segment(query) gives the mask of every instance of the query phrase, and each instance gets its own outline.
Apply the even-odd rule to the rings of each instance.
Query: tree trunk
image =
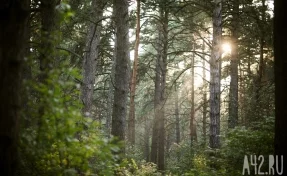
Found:
[[[222,4],[221,0],[215,0],[213,15],[213,41],[212,46],[213,46],[211,55],[210,64],[210,147],[213,148],[219,148],[220,146],[220,141],[219,137],[220,133],[220,89],[221,88],[220,84],[221,78],[220,74],[221,72],[221,51],[220,46],[221,48],[222,22],[222,18],[221,14]]]
[[[160,86],[161,82],[161,70],[160,61],[161,57],[160,48],[160,44],[158,43],[158,54],[156,62],[155,75],[155,86],[154,105],[154,118],[152,135],[151,154],[150,158],[153,163],[157,164],[158,158],[158,144],[159,122],[158,123],[159,119],[160,105],[160,98],[161,90]],[[160,42],[161,41],[160,37],[161,35],[159,31],[159,38],[158,42]]]
[[[161,87],[160,105],[161,109],[160,108],[159,125],[159,142],[158,151],[159,149],[158,156],[159,154],[158,162],[158,166],[159,170],[164,171],[165,169],[165,145],[164,147],[165,141],[165,110],[164,106],[166,97],[165,96],[166,83],[167,63],[167,59],[168,39],[168,16],[169,14],[168,9],[165,8],[162,15],[163,19],[162,30],[163,28],[162,34],[163,32],[163,46],[162,51],[161,70],[161,84],[160,89]]]
[[[21,67],[24,57],[25,36],[28,25],[27,22],[29,15],[28,9],[30,2],[29,0],[9,0],[0,2],[0,74],[1,83],[0,90],[1,103],[0,108],[0,175],[7,176],[14,176],[17,168],[18,157],[17,156],[17,145],[18,141],[20,108],[21,107],[20,103],[21,71]]]
[[[109,139],[111,132],[111,125],[112,117],[114,97],[113,98],[114,93],[115,75],[116,57],[116,49],[114,49],[113,54],[111,68],[110,76],[109,87],[108,95],[107,106],[107,111],[106,127],[107,135]],[[115,41],[114,48],[118,47],[116,45],[116,39],[115,37]],[[113,11],[113,19],[115,16],[115,11]],[[113,23],[114,28],[115,28],[115,24]]]
[[[238,64],[239,60],[238,55],[238,36],[239,8],[239,2],[237,1],[233,1],[232,22],[231,21],[232,37],[231,35],[232,41],[231,61],[230,66],[230,75],[231,79],[230,83],[229,102],[229,119],[228,124],[229,128],[233,128],[237,126],[238,120]]]
[[[138,61],[138,52],[140,40],[140,0],[137,0],[137,16],[136,33],[136,37],[134,55],[134,59],[131,84],[130,92],[130,109],[129,113],[128,130],[128,139],[132,146],[133,145],[135,144],[135,100],[136,82],[137,75]]]
[[[129,81],[129,74],[130,70],[129,59],[129,40],[128,19],[129,21],[128,12],[128,7],[129,5],[128,0],[114,0],[115,25],[116,27],[116,44],[115,53],[116,57],[115,74],[115,85],[113,109],[112,118],[112,127],[111,134],[119,139],[119,140],[124,141],[125,139],[125,122],[127,110],[127,101]],[[120,153],[125,153],[124,145]]]
[[[287,106],[287,91],[286,93],[287,87],[287,55],[286,51],[287,47],[287,28],[285,24],[287,19],[287,12],[285,8],[287,7],[287,0],[275,0],[274,9],[275,14],[274,25],[274,43],[275,65],[274,64],[275,72],[275,117],[276,115],[275,122],[275,155],[279,155],[279,163],[278,165],[281,170],[281,155],[284,155],[284,159],[287,155],[287,135],[286,131],[287,127],[287,110],[286,112]],[[287,168],[286,160],[283,164],[283,168]]]
[[[113,61],[111,67],[110,79],[109,86],[108,96],[107,103],[107,113],[106,122],[105,126],[107,134],[107,137],[110,137],[111,131],[111,125],[113,106],[113,102],[114,88],[115,72],[115,57],[111,57],[113,58]],[[114,54],[115,56],[115,51]]]
[[[207,127],[207,102],[208,104],[207,99],[207,86],[205,85],[206,83],[206,70],[205,55],[203,55],[204,59],[202,60],[203,70],[202,68],[203,80],[203,105],[202,109],[203,107],[202,114],[202,123],[203,127],[202,125],[203,135],[203,143],[205,147],[206,144],[207,129],[206,125]],[[205,50],[205,41],[203,41],[202,47],[202,51],[204,54]]]
[[[39,58],[40,72],[38,76],[39,82],[41,84],[51,89],[51,85],[48,85],[49,70],[53,69],[53,68],[55,60],[55,46],[57,43],[57,37],[59,37],[59,34],[57,34],[57,29],[59,29],[59,14],[57,10],[56,9],[56,5],[60,2],[56,0],[42,0],[40,5],[41,11],[41,42],[39,52]],[[38,105],[39,103],[38,116],[38,123],[37,144],[40,144],[41,136],[42,136],[44,132],[42,128],[44,124],[44,116],[46,109],[46,102],[40,97],[38,97],[39,100]]]
[[[264,74],[265,69],[264,54],[265,36],[265,30],[263,25],[261,24],[266,24],[266,12],[267,8],[265,2],[265,0],[261,0],[262,5],[261,16],[261,22],[259,23],[260,31],[259,48],[259,63],[258,76],[256,82],[255,103],[256,101],[257,105],[260,101],[260,90],[262,85],[262,81]]]
[[[190,143],[192,147],[194,141],[196,141],[196,131],[195,127],[196,127],[194,123],[195,121],[195,105],[194,101],[195,97],[194,98],[195,93],[194,80],[195,73],[194,72],[195,66],[194,68],[195,62],[195,57],[194,53],[191,59],[192,60],[191,63],[192,70],[191,71],[191,105],[190,122]],[[193,46],[193,50],[195,50],[195,46]]]
[[[92,117],[94,116],[93,107],[93,95],[95,83],[96,75],[95,77],[96,71],[96,70],[99,54],[99,47],[101,28],[101,19],[103,15],[103,4],[102,0],[93,0],[92,5],[93,11],[91,15],[92,17],[93,23],[90,24],[87,35],[86,39],[86,43],[84,59],[83,64],[83,83],[81,93],[81,99],[84,105],[82,111],[84,116],[88,117]]]
[[[59,20],[58,11],[55,9],[58,2],[57,0],[42,0],[41,3],[41,30],[41,46],[39,59],[40,63],[40,70],[39,81],[44,84],[47,84],[48,73],[53,67],[53,61],[55,60],[51,59],[55,56],[55,46],[57,37],[59,37],[56,33],[57,28],[58,30],[59,24]]]
[[[175,82],[175,95],[176,93],[175,102],[175,117],[176,123],[175,121],[176,125],[176,143],[179,144],[180,142],[180,125],[179,110],[179,99],[178,95],[179,97],[178,93],[179,94],[177,89],[177,85]]]
[[[155,114],[153,132],[152,140],[151,155],[151,161],[157,164],[159,170],[163,171],[165,168],[164,162],[165,146],[165,124],[164,114],[165,92],[166,80],[167,64],[168,30],[168,13],[167,9],[162,9],[161,7],[160,12],[160,18],[162,21],[159,26],[158,50],[158,54],[156,68],[155,94]]]
[[[145,118],[145,125],[144,129],[145,127],[144,141],[145,145],[144,143],[144,156],[147,162],[150,162],[150,151],[149,147],[150,148],[149,144],[150,130],[150,123],[147,115]]]

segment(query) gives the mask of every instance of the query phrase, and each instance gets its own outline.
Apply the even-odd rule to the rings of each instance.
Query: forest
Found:
[[[229,176],[252,175],[286,175],[287,139],[287,19],[287,0],[2,0],[0,6],[0,176],[128,176]]]

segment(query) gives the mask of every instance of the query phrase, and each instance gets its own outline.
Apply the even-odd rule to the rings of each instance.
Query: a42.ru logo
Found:
[[[268,160],[268,161],[265,160],[263,155],[259,155],[258,157],[255,155],[250,155],[249,158],[246,154],[244,157],[244,162],[243,166],[242,175],[248,175],[252,174],[257,175],[275,175],[275,174],[279,175],[283,175],[283,155],[276,156],[272,155],[269,155]],[[262,167],[264,163],[264,161],[268,162],[268,170],[262,170]],[[250,168],[254,167],[254,173],[250,173]]]

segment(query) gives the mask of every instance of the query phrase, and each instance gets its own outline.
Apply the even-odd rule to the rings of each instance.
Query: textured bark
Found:
[[[83,64],[83,81],[81,93],[81,99],[84,105],[82,111],[84,115],[85,116],[89,117],[93,117],[94,116],[93,107],[93,95],[96,76],[95,77],[96,71],[96,70],[99,54],[99,47],[101,28],[101,19],[103,15],[103,0],[93,0],[92,3],[93,12],[91,13],[93,23],[90,24],[87,35],[86,39],[86,43],[84,59]]]
[[[286,9],[287,5],[287,0],[275,0],[274,9],[275,14],[274,25],[274,40],[275,68],[275,117],[276,115],[275,122],[275,155],[279,155],[284,155],[284,159],[287,155],[287,135],[286,131],[287,127],[287,91],[286,93],[287,87],[287,52],[286,54],[287,46],[287,32],[286,34],[287,29],[286,25],[287,17],[287,13]],[[285,160],[283,163],[283,169],[287,168],[287,164]],[[281,170],[281,162],[278,165]],[[282,158],[279,156],[279,162]],[[285,169],[284,172],[285,174]]]
[[[150,148],[149,144],[150,134],[150,123],[148,117],[145,117],[145,127],[144,142],[144,157],[148,163],[150,160]]]
[[[135,100],[136,82],[138,66],[138,52],[140,40],[140,0],[137,0],[137,15],[136,34],[135,46],[134,55],[134,60],[132,74],[130,93],[130,109],[129,113],[128,130],[128,138],[129,142],[133,145],[135,144]]]
[[[238,36],[239,8],[239,2],[237,1],[233,1],[233,6],[231,27],[232,37],[231,35],[232,41],[231,61],[230,66],[230,75],[231,79],[230,83],[229,102],[229,119],[228,124],[229,128],[233,128],[237,125],[238,121],[238,64],[239,60],[238,55]]]
[[[222,26],[221,28],[222,23],[222,19],[221,12],[222,7],[221,0],[215,0],[214,4],[213,19],[213,40],[212,47],[213,45],[210,61],[210,147],[213,148],[219,148],[220,146],[220,141],[219,137],[220,133],[220,87],[221,75],[220,77],[221,69],[221,49],[220,51],[221,44]]]
[[[27,22],[29,15],[28,11],[30,0],[8,0],[0,3],[0,82],[1,80],[0,89],[0,96],[2,102],[0,106],[0,175],[7,176],[14,176],[17,168],[18,157],[17,156],[17,148],[19,128],[20,105],[21,71],[21,67],[24,57],[25,36],[28,25]]]
[[[161,91],[160,89],[161,77],[161,73],[160,62],[161,56],[159,52],[157,58],[156,62],[155,75],[156,73],[155,80],[155,86],[154,105],[154,118],[152,135],[151,154],[150,158],[152,162],[157,164],[158,158],[158,138],[159,128],[158,126],[159,122],[158,116],[159,118],[160,103],[160,95]]]
[[[113,57],[113,61],[112,63],[110,76],[109,89],[107,103],[107,108],[108,106],[107,113],[107,117],[105,126],[108,138],[109,136],[110,138],[111,130],[111,126],[113,106],[113,102],[114,88],[115,69],[115,57]]]
[[[191,68],[192,66],[191,73],[191,104],[190,121],[190,137],[191,147],[196,140],[196,125],[194,124],[195,120],[195,107],[194,98],[195,100],[194,94],[195,96],[194,79],[195,74],[194,70],[195,66],[194,68],[195,63],[194,60],[195,56],[194,53],[191,59],[192,60],[191,63]],[[195,47],[194,48],[195,50]]]
[[[115,75],[116,56],[116,49],[114,49],[113,54],[111,68],[110,79],[109,84],[109,88],[107,104],[107,113],[106,126],[107,136],[110,137],[111,131],[112,112],[113,112],[114,93]],[[115,37],[115,41],[114,48],[118,47],[116,46],[117,44],[116,39]],[[113,11],[113,19],[115,16],[115,11]],[[115,29],[115,25],[114,20],[112,24]]]
[[[158,167],[161,171],[165,170],[165,145],[164,147],[165,141],[165,111],[164,106],[166,97],[165,96],[166,81],[167,65],[167,58],[168,38],[168,15],[169,13],[167,9],[165,9],[165,10],[162,15],[163,15],[163,42],[162,54],[161,71],[161,83],[160,87],[161,89],[160,104],[161,110],[160,108],[159,125],[159,136],[158,157]]]
[[[180,122],[180,118],[179,111],[180,113],[179,100],[179,93],[177,89],[177,84],[175,81],[175,127],[176,139],[176,143],[179,144],[180,144],[181,140],[181,135]],[[177,161],[180,161],[180,156],[181,158],[180,152],[178,152],[176,153]]]
[[[158,47],[157,50],[158,53],[156,66],[155,95],[154,102],[155,116],[154,121],[152,138],[151,155],[151,161],[157,164],[159,170],[163,171],[165,168],[164,164],[165,142],[164,110],[165,94],[166,79],[167,65],[167,56],[168,34],[168,13],[167,9],[162,9],[161,7],[160,12],[160,19],[163,21],[159,25]]]
[[[262,84],[263,79],[265,70],[264,52],[265,40],[265,29],[263,24],[266,24],[266,13],[267,7],[265,3],[265,0],[261,0],[262,5],[260,14],[261,16],[261,20],[258,25],[259,25],[260,29],[259,49],[259,64],[258,75],[257,80],[255,80],[256,85],[255,96],[255,103],[257,103],[257,105],[260,101],[260,91]]]
[[[115,25],[116,29],[116,40],[115,57],[116,61],[115,70],[115,77],[114,84],[115,88],[114,95],[113,111],[112,116],[112,126],[111,135],[118,137],[119,140],[124,141],[125,139],[125,122],[127,111],[127,101],[128,91],[130,66],[129,63],[129,47],[128,14],[128,0],[114,0]],[[123,146],[121,153],[124,153],[125,151]]]
[[[177,85],[175,82],[175,95],[176,93],[175,97],[176,95],[175,100],[175,117],[176,123],[175,121],[176,125],[176,143],[179,144],[180,142],[180,136],[181,138],[180,131],[180,124],[179,109],[179,99],[178,94]]]
[[[203,103],[202,118],[202,123],[203,127],[202,125],[203,135],[203,142],[205,146],[206,144],[207,128],[206,129],[207,125],[207,102],[208,104],[207,99],[207,87],[205,86],[206,78],[206,70],[205,70],[206,68],[205,59],[202,60],[203,70],[202,69],[203,73],[203,84],[204,82],[203,91],[203,101],[202,99]],[[202,49],[203,54],[205,51],[205,43],[203,40]],[[205,58],[205,55],[202,56]]]

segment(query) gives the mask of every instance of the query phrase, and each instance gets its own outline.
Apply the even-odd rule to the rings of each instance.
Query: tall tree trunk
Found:
[[[85,117],[92,117],[94,116],[93,107],[93,97],[94,87],[96,76],[95,77],[96,71],[96,70],[99,54],[99,47],[101,28],[101,21],[103,14],[103,1],[101,0],[93,0],[92,3],[92,12],[91,16],[93,21],[90,25],[88,31],[86,39],[85,53],[83,63],[83,83],[81,93],[81,99],[84,105],[82,111]]]
[[[114,93],[115,75],[116,57],[116,50],[117,44],[116,39],[115,37],[114,47],[112,60],[111,67],[110,79],[109,86],[108,96],[107,105],[107,113],[106,125],[107,136],[110,137],[111,131],[111,125],[112,117],[114,97],[113,98]],[[115,11],[113,11],[113,19],[115,16]],[[114,21],[112,24],[115,29],[115,26]]]
[[[150,151],[149,147],[150,148],[149,144],[150,130],[150,123],[147,115],[145,118],[145,125],[144,129],[145,127],[144,142],[145,142],[144,145],[144,157],[148,163],[150,160]]]
[[[159,26],[158,50],[158,54],[156,68],[155,92],[155,116],[154,121],[152,141],[151,154],[151,161],[157,164],[159,170],[163,171],[165,168],[164,162],[165,146],[165,124],[164,114],[165,92],[166,80],[167,64],[168,30],[168,13],[167,9],[160,8],[160,18],[162,21]]]
[[[119,140],[124,141],[125,139],[125,122],[127,110],[127,98],[129,90],[128,88],[129,84],[129,74],[130,70],[129,57],[129,41],[128,18],[129,20],[128,13],[128,7],[129,5],[128,0],[114,0],[115,25],[116,27],[116,44],[115,53],[116,57],[115,74],[115,85],[113,109],[112,118],[112,126],[111,135],[118,137]],[[120,153],[125,153],[124,145]]]
[[[25,36],[28,25],[27,22],[29,15],[28,9],[30,2],[29,0],[8,0],[0,2],[0,78],[1,82],[0,91],[1,102],[0,109],[0,175],[7,176],[14,176],[17,168],[17,149],[19,126],[20,98],[21,76],[21,67],[24,57]]]
[[[57,39],[60,35],[56,32],[59,28],[59,13],[56,9],[57,4],[58,6],[59,1],[57,0],[42,0],[40,5],[41,11],[41,42],[39,52],[39,57],[40,73],[38,77],[40,85],[41,84],[42,84],[47,87],[51,88],[52,85],[49,85],[48,80],[49,74],[48,74],[55,64],[55,54],[56,56],[55,46],[57,43]],[[41,136],[44,132],[42,129],[44,122],[44,116],[46,109],[46,102],[39,97],[38,121],[38,125],[37,144],[40,144]]]
[[[264,56],[265,37],[265,29],[263,24],[266,24],[266,13],[267,7],[265,3],[265,0],[261,0],[262,5],[261,10],[261,21],[259,21],[260,32],[259,47],[259,63],[258,76],[256,82],[256,83],[255,102],[258,103],[260,102],[260,90],[262,85],[262,81],[264,74],[265,67]]]
[[[108,96],[107,103],[107,114],[105,127],[106,129],[107,137],[110,137],[111,131],[111,125],[113,106],[113,102],[114,88],[115,72],[115,57],[112,57],[113,59],[111,67],[110,79],[109,86]],[[115,56],[115,51],[114,54]]]
[[[203,105],[202,109],[203,107],[202,114],[202,123],[203,127],[202,125],[203,135],[203,143],[205,147],[206,144],[207,129],[206,125],[207,127],[207,102],[208,104],[207,99],[207,86],[205,85],[206,83],[206,70],[205,55],[203,55],[202,65],[203,65],[202,73],[203,77]],[[202,52],[205,53],[205,41],[203,41],[202,48]]]
[[[240,63],[239,65],[239,69],[238,67],[239,71],[238,69],[239,73],[239,75],[238,82],[239,80],[238,87],[238,91],[239,95],[237,96],[239,96],[238,101],[238,106],[239,110],[238,111],[240,115],[239,116],[241,117],[240,121],[241,125],[245,126],[246,124],[245,119],[246,115],[244,114],[246,114],[245,109],[246,96],[244,96],[246,91],[246,88],[243,80],[244,78],[244,72],[242,67]],[[239,119],[238,120],[239,122]]]
[[[191,71],[191,105],[190,122],[190,139],[191,145],[192,147],[193,143],[196,139],[196,131],[195,127],[196,127],[194,123],[195,121],[195,102],[194,104],[195,96],[194,98],[195,92],[194,81],[195,71],[194,73],[195,67],[194,68],[195,62],[195,56],[194,53],[191,59],[192,60],[191,63],[192,70]],[[194,46],[193,45],[193,50],[195,50],[195,44],[193,44]]]
[[[55,60],[51,59],[55,56],[55,45],[57,41],[57,37],[59,37],[56,33],[59,26],[59,15],[57,10],[56,9],[56,5],[58,5],[59,0],[42,0],[40,5],[41,7],[41,30],[42,28],[41,35],[41,44],[39,60],[40,62],[40,70],[39,81],[44,84],[47,84],[48,73],[53,67],[53,61]]]
[[[158,158],[158,166],[159,170],[164,171],[165,169],[165,142],[165,110],[164,106],[166,97],[165,98],[166,90],[166,83],[167,63],[167,59],[168,39],[168,18],[169,14],[168,9],[164,8],[162,16],[163,16],[163,22],[162,27],[163,31],[163,47],[161,53],[162,51],[161,70],[161,84],[160,89],[161,87],[160,105],[161,109],[160,108],[159,125],[159,135]]]
[[[220,85],[221,77],[221,48],[220,50],[221,45],[222,25],[222,16],[221,14],[222,4],[221,0],[216,0],[214,1],[213,22],[213,41],[212,46],[213,46],[211,55],[210,64],[210,147],[213,148],[219,148],[220,146],[220,141],[219,137],[220,133],[220,93],[221,83]]]
[[[175,81],[175,124],[176,140],[176,144],[180,144],[181,140],[181,136],[180,123],[180,118],[179,111],[180,113],[179,100],[179,93],[177,88],[177,84]],[[178,152],[176,153],[177,161],[180,161],[180,152]]]
[[[140,0],[137,0],[137,15],[136,34],[135,46],[134,55],[134,60],[133,67],[131,84],[130,93],[130,109],[129,113],[128,130],[128,138],[129,142],[133,145],[135,144],[135,99],[136,83],[138,64],[138,52],[140,40]]]
[[[158,158],[158,147],[159,123],[159,119],[160,105],[160,101],[161,87],[160,89],[161,83],[161,70],[160,61],[162,56],[161,55],[160,51],[161,33],[159,32],[158,46],[157,50],[158,53],[156,62],[155,75],[155,85],[154,104],[154,117],[152,135],[151,154],[150,158],[153,163],[157,164]]]
[[[278,159],[279,159],[278,167],[281,168],[281,154],[285,158],[287,155],[287,135],[286,131],[287,127],[287,110],[286,112],[287,106],[287,91],[286,93],[287,87],[287,55],[286,51],[287,47],[287,28],[285,24],[287,19],[287,12],[285,8],[287,7],[287,0],[275,0],[274,9],[275,14],[274,19],[274,43],[275,65],[274,64],[275,72],[275,117],[276,115],[275,122],[275,155],[279,155]],[[285,160],[283,168],[287,168],[287,163]]]
[[[179,97],[178,93],[179,94],[177,89],[177,85],[175,82],[175,95],[176,93],[175,97],[176,95],[175,100],[175,117],[176,123],[175,121],[176,125],[176,143],[179,144],[180,142],[180,125],[179,110],[179,99],[178,95]]]
[[[231,61],[230,66],[230,73],[231,79],[230,83],[229,102],[229,119],[228,124],[229,128],[233,128],[237,125],[238,121],[238,64],[239,60],[238,55],[238,36],[239,8],[239,2],[237,1],[233,1],[232,22],[231,21],[232,37],[231,35],[232,41]]]

